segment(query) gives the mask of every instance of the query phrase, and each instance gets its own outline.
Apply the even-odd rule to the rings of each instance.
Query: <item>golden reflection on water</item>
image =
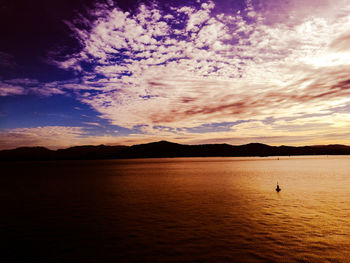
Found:
[[[13,262],[65,262],[69,261],[82,262],[114,261],[121,262],[334,262],[350,262],[350,156],[308,157],[228,158],[181,158],[95,161],[65,161],[38,163],[8,164],[3,167],[4,172],[0,180],[0,191],[3,213],[0,219],[0,228],[7,243],[4,249]],[[275,191],[277,180],[282,190],[279,194]]]
[[[141,208],[140,230],[149,223],[148,233],[158,233],[158,237],[163,243],[174,246],[174,250],[179,249],[178,254],[184,256],[189,260],[202,259],[200,260],[216,261],[218,256],[231,260],[239,259],[243,262],[346,262],[350,257],[350,252],[345,248],[350,247],[350,205],[350,157],[323,157],[301,157],[259,158],[208,158],[149,160],[140,160],[134,176],[128,173],[120,183],[120,176],[116,180],[127,189],[134,188],[135,196],[129,200],[129,206]],[[189,256],[183,246],[188,242],[194,247]],[[278,194],[275,190],[277,180],[282,190]],[[132,215],[127,214],[125,220]],[[138,196],[143,196],[141,201]]]

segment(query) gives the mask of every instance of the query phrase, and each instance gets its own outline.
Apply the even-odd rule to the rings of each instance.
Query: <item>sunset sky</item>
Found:
[[[53,149],[85,144],[127,145],[162,140],[188,144],[217,143],[241,144],[256,142],[277,145],[350,144],[350,0],[287,0],[153,1],[84,1],[5,0],[0,2],[0,150],[24,146],[43,146]]]

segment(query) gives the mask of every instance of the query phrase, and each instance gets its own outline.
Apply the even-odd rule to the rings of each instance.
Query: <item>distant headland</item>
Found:
[[[215,144],[189,145],[174,143],[166,141],[161,141],[144,144],[140,144],[131,146],[107,146],[103,145],[95,146],[77,146],[64,149],[52,150],[42,147],[22,147],[10,150],[4,150],[0,151],[0,161],[23,161],[46,160],[76,160],[109,159],[149,158],[182,157],[232,157],[259,156],[263,157],[268,156],[310,155],[350,155],[350,146],[342,145],[329,145],[307,146],[296,147],[292,146],[273,146],[257,143],[252,143],[238,146],[226,144]]]

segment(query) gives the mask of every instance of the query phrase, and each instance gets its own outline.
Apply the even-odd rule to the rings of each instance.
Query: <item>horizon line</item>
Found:
[[[97,147],[101,146],[110,147],[130,147],[140,145],[144,145],[158,143],[166,143],[182,145],[187,146],[211,145],[221,145],[238,146],[236,147],[243,146],[253,144],[266,145],[264,146],[275,147],[297,147],[295,148],[304,147],[311,147],[334,146],[341,146],[350,147],[350,145],[342,144],[338,143],[332,144],[323,144],[305,145],[301,145],[299,146],[282,144],[280,145],[272,145],[264,143],[257,142],[253,142],[242,144],[217,143],[210,143],[194,144],[190,144],[180,143],[164,140],[160,140],[158,141],[154,141],[143,143],[139,143],[130,145],[118,144],[113,145],[111,144],[88,144],[74,145],[62,148],[57,148],[53,149],[47,146],[38,145],[34,146],[21,146],[14,148],[12,148],[0,149],[0,153],[2,151],[9,151],[18,149],[29,148],[44,148],[48,150],[53,151],[64,150],[77,147]]]

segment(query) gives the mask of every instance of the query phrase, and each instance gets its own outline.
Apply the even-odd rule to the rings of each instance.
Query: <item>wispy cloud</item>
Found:
[[[45,146],[50,147],[57,148],[61,146],[70,146],[71,144],[75,145],[74,141],[85,133],[84,132],[81,127],[49,126],[44,127],[28,128],[18,128],[0,132],[0,146],[4,149],[14,148],[20,146]]]
[[[19,128],[0,131],[0,149],[9,149],[21,146],[44,146],[53,149],[62,148],[79,145],[97,145],[101,144],[110,145],[130,145],[150,142],[158,140],[167,140],[180,143],[194,144],[217,143],[228,143],[236,145],[253,142],[259,142],[274,145],[313,145],[322,143],[325,144],[334,144],[340,141],[344,144],[350,144],[350,125],[348,112],[334,113],[329,117],[326,118],[321,114],[313,116],[301,116],[293,120],[287,119],[275,119],[243,121],[235,123],[227,123],[223,125],[222,129],[215,129],[216,123],[213,128],[196,132],[186,129],[176,129],[168,127],[158,126],[146,126],[139,127],[139,132],[134,134],[122,135],[117,134],[97,136],[90,133],[89,127],[48,126],[31,128]],[[85,123],[91,125],[97,125],[97,123]]]
[[[62,148],[80,145],[88,145],[111,144],[117,144],[122,143],[122,138],[110,136],[99,136],[91,135],[82,127],[51,126],[42,126],[44,127],[24,128],[20,128],[12,129],[0,132],[0,149],[9,149],[21,146],[44,146],[53,149]]]
[[[6,83],[1,83],[0,81],[0,96],[18,95],[22,95],[25,94],[25,89],[21,86],[13,85]]]
[[[33,94],[43,96],[48,96],[60,94],[64,94],[65,92],[62,86],[59,86],[63,83],[54,82],[48,83],[42,83],[35,79],[21,78],[23,79],[16,79],[0,80],[0,96],[22,95]]]

